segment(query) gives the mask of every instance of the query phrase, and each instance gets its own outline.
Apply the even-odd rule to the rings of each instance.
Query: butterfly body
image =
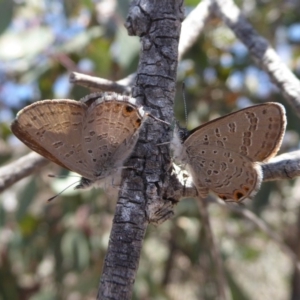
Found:
[[[172,142],[173,146],[175,159],[179,160],[182,164],[186,165],[191,175],[199,193],[202,197],[206,196],[209,190],[213,191],[221,198],[225,200],[238,202],[248,197],[250,198],[255,195],[260,186],[262,179],[262,173],[260,163],[266,161],[275,155],[280,147],[285,129],[286,124],[285,111],[283,106],[277,103],[267,103],[259,105],[253,106],[211,121],[200,126],[189,132],[177,128]]]
[[[138,138],[138,133],[146,117],[141,107],[137,107],[133,98],[112,93],[97,93],[78,101],[65,99],[55,100],[43,100],[28,106],[19,112],[11,127],[14,134],[30,148],[50,160],[65,168],[80,174],[83,178],[77,188],[84,188],[113,174],[121,167],[132,151]]]

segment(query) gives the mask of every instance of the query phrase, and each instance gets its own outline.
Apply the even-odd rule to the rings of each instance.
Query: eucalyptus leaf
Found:
[[[19,198],[19,204],[18,209],[16,215],[17,220],[20,222],[25,215],[27,214],[28,210],[28,209],[34,198],[37,192],[37,188],[36,181],[33,177],[25,187],[24,189],[20,194],[18,198]]]
[[[7,61],[24,58],[29,58],[35,56],[48,49],[54,40],[54,36],[52,30],[48,27],[37,27],[35,28],[20,32],[16,32],[8,31],[0,37],[0,60]]]
[[[9,25],[12,19],[13,13],[14,3],[15,5],[14,1],[10,0],[0,0],[0,35],[4,32]]]

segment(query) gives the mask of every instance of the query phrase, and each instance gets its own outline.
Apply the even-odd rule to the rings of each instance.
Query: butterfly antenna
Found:
[[[171,142],[170,141],[169,142],[159,143],[155,145],[157,146],[161,146],[170,144]]]
[[[182,92],[184,107],[185,117],[186,127],[187,125],[188,116],[187,111],[186,99],[185,94],[185,83],[183,80],[182,85]]]
[[[73,177],[77,178],[81,176],[75,175],[62,175],[48,174],[48,177],[53,178],[60,178],[64,179],[69,177]]]
[[[47,202],[49,202],[53,200],[60,195],[66,190],[73,185],[78,183],[81,181],[79,180],[71,184],[65,188],[60,192],[54,196],[48,199]]]

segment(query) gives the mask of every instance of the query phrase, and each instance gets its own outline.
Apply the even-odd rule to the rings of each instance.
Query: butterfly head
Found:
[[[78,185],[75,186],[75,189],[89,189],[94,185],[95,181],[93,181],[84,177],[81,177],[81,178]]]
[[[173,131],[173,135],[170,146],[171,150],[171,155],[177,163],[186,163],[186,159],[184,153],[183,144],[185,140],[188,135],[188,133],[187,129],[180,127],[179,123],[177,121],[176,123]]]
[[[174,128],[174,136],[177,135],[177,137],[181,142],[182,143],[184,142],[189,135],[189,131],[185,128],[180,126],[179,124],[180,123],[176,121]]]

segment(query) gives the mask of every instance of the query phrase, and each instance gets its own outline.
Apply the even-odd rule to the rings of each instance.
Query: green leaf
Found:
[[[118,30],[115,42],[113,46],[114,51],[114,57],[117,62],[124,68],[128,68],[135,57],[138,55],[140,47],[139,39],[138,37],[128,36],[126,29],[123,27],[119,27]]]
[[[29,183],[25,186],[24,190],[20,192],[19,199],[19,204],[18,209],[16,215],[17,220],[20,222],[28,211],[28,208],[32,202],[37,192],[36,180],[33,178],[32,178]]]
[[[12,18],[14,5],[14,1],[10,0],[0,0],[0,34],[2,34],[10,24]]]
[[[62,249],[64,263],[66,263],[68,267],[76,268],[76,267],[80,270],[88,266],[90,253],[89,248],[87,241],[85,237],[81,232],[72,230],[65,233],[62,240],[61,247],[61,251]]]
[[[42,51],[47,48],[52,44],[54,40],[54,36],[52,30],[48,27],[38,27],[32,29],[21,32],[7,32],[0,37],[0,59],[7,61],[16,59],[27,58],[33,57],[37,55]]]

